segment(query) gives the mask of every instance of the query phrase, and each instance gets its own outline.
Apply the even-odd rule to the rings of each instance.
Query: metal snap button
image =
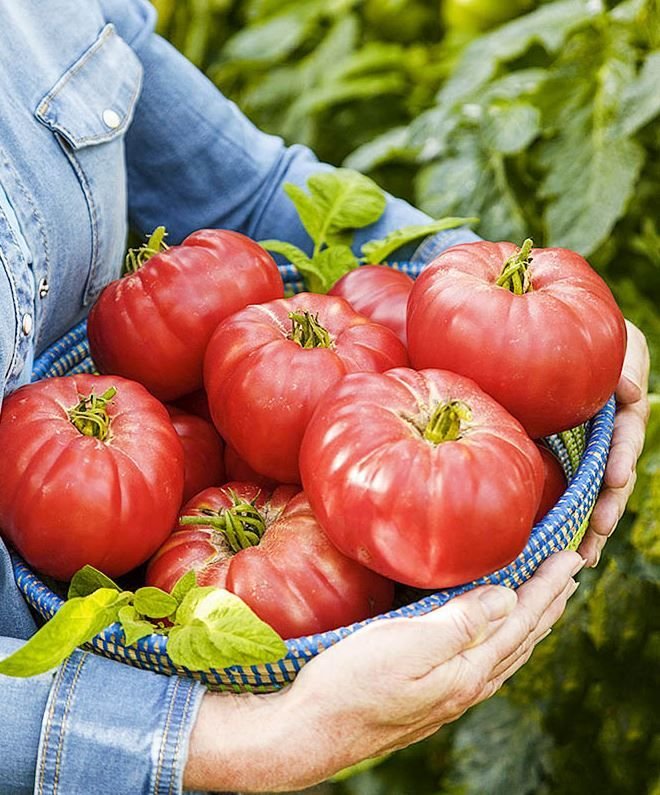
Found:
[[[102,118],[107,127],[111,129],[115,129],[120,126],[121,122],[121,118],[117,112],[111,109],[105,109],[102,114]]]
[[[49,284],[47,278],[43,277],[40,281],[38,287],[38,294],[41,299],[45,298],[49,291]]]
[[[31,333],[33,326],[33,319],[31,315],[27,313],[23,315],[22,322],[22,330],[24,335],[27,336]]]

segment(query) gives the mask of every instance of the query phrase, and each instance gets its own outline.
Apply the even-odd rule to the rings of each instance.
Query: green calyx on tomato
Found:
[[[129,249],[125,259],[124,273],[129,274],[137,272],[151,257],[168,249],[170,247],[165,244],[164,238],[168,235],[164,226],[158,226],[151,234],[148,238],[146,243],[138,248]]]
[[[259,544],[266,530],[266,523],[264,517],[253,503],[242,499],[231,489],[228,493],[232,500],[232,507],[218,510],[204,508],[198,516],[182,516],[179,521],[181,525],[199,525],[210,526],[217,532],[223,535],[234,553]]]
[[[318,314],[313,316],[309,311],[305,310],[299,312],[290,312],[288,315],[292,322],[292,329],[288,338],[297,343],[304,349],[319,348],[331,348],[333,343],[331,336],[327,329],[318,322]]]
[[[110,418],[107,412],[106,404],[113,399],[117,392],[116,387],[110,387],[102,395],[97,396],[92,393],[86,397],[80,395],[80,402],[68,411],[70,421],[82,435],[96,438],[103,442],[107,439],[110,429]]]
[[[423,438],[436,445],[445,442],[459,440],[462,435],[461,431],[465,429],[460,423],[472,421],[472,413],[470,407],[461,400],[451,400],[440,404],[436,407],[423,432]]]
[[[528,268],[532,260],[530,253],[533,246],[533,242],[529,237],[523,243],[520,249],[507,259],[496,282],[497,285],[505,288],[517,295],[521,295],[530,291],[532,286]]]

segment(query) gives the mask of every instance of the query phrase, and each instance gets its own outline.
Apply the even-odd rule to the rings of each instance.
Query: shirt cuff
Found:
[[[51,688],[43,717],[34,791],[44,795],[91,792],[118,795],[173,795],[181,792],[190,734],[205,688],[193,680],[164,676],[141,670],[78,650],[60,667]]]
[[[461,227],[453,229],[444,230],[426,238],[417,248],[412,255],[411,262],[418,263],[424,265],[428,264],[434,259],[450,247],[460,244],[476,242],[482,240],[480,237],[466,227]]]

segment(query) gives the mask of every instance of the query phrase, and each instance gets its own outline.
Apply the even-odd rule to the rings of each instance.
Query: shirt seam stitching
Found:
[[[175,681],[166,719],[163,736],[160,747],[155,780],[154,785],[154,793],[158,793],[160,788],[161,775],[164,762],[164,753],[173,711],[176,703],[176,698],[178,691],[180,680],[176,679]]]
[[[79,660],[69,687],[68,692],[63,711],[58,744],[55,761],[55,768],[53,782],[53,795],[57,795],[59,783],[61,764],[61,755],[64,742],[65,728],[65,723],[67,719],[78,679],[79,679],[82,668],[87,658],[87,654],[83,653]]]

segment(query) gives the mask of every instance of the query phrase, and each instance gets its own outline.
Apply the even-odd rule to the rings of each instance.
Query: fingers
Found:
[[[501,586],[487,586],[478,588],[455,598],[445,605],[422,617],[411,619],[420,628],[421,634],[420,640],[423,646],[428,668],[420,672],[422,676],[466,649],[473,647],[492,635],[515,607],[517,603],[516,592]]]
[[[626,320],[627,338],[627,345],[621,377],[616,392],[617,401],[625,404],[637,402],[647,390],[648,384],[649,366],[650,368],[648,346],[642,332],[630,321]]]
[[[636,463],[643,449],[646,425],[648,420],[649,410],[648,398],[645,394],[644,398],[633,404],[620,407],[616,415],[612,443],[604,480],[605,485],[614,488],[621,488],[625,486],[635,468]]]

